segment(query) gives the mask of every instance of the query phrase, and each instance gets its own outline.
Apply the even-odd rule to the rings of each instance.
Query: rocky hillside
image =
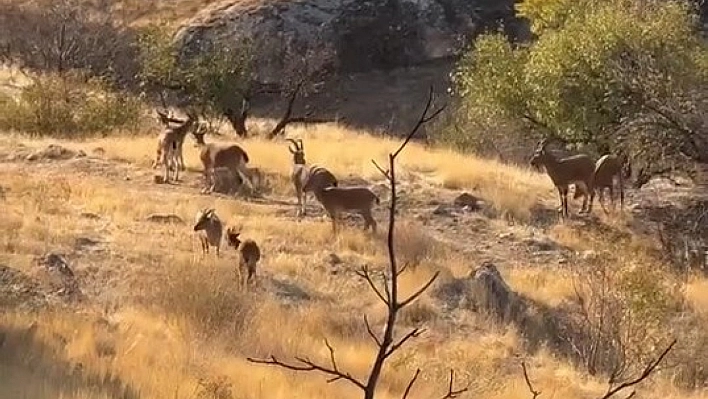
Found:
[[[511,36],[523,36],[527,29],[514,15],[513,1],[418,0],[345,0],[259,1],[231,0],[213,4],[199,13],[180,30],[177,37],[187,55],[197,53],[206,46],[217,41],[240,45],[242,38],[250,38],[258,50],[256,78],[261,83],[283,85],[304,73],[322,82],[305,104],[324,116],[340,116],[357,125],[400,128],[409,121],[391,120],[393,115],[407,114],[405,107],[419,102],[419,95],[425,95],[427,85],[447,86],[447,76],[456,55],[467,46],[474,35],[503,25]],[[361,103],[370,104],[374,100],[376,106],[368,106],[365,113],[358,108]],[[258,102],[263,112],[271,101]],[[414,73],[400,68],[419,67]]]

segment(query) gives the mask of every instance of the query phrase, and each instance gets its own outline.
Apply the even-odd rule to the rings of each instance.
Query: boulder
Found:
[[[245,38],[251,39],[258,50],[256,69],[259,81],[279,83],[292,55],[307,56],[310,68],[314,59],[317,64],[314,68],[322,70],[334,70],[346,73],[368,71],[374,69],[388,69],[424,63],[449,57],[464,49],[471,37],[485,29],[503,22],[508,29],[515,29],[519,23],[513,12],[514,1],[464,0],[280,0],[249,2],[229,0],[216,3],[204,9],[178,31],[176,38],[186,55],[197,54],[210,44],[221,40],[238,45]]]

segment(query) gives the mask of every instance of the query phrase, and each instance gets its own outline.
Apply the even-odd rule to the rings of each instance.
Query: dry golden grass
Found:
[[[501,213],[522,220],[528,219],[532,207],[540,201],[553,199],[552,186],[547,176],[525,169],[521,169],[502,164],[497,161],[471,157],[446,149],[430,148],[417,144],[411,144],[399,158],[398,175],[402,181],[414,180],[436,187],[471,191],[488,201]],[[356,177],[365,179],[373,183],[382,179],[379,173],[371,163],[372,158],[381,164],[385,163],[388,153],[397,148],[399,141],[386,138],[379,138],[360,131],[354,131],[338,125],[318,125],[306,129],[302,127],[290,128],[288,137],[304,138],[307,162],[328,166],[339,178]],[[255,138],[240,143],[247,151],[252,160],[251,165],[260,168],[271,175],[276,194],[291,195],[293,190],[288,177],[292,160],[285,141],[273,141]],[[60,143],[65,146],[90,151],[97,148],[103,149],[109,158],[134,163],[147,168],[155,157],[157,129],[155,135],[135,137],[129,136],[107,138],[76,143]],[[195,171],[202,170],[193,141],[188,139],[184,146],[185,162],[188,169]],[[33,146],[44,146],[57,141],[46,139],[26,143]],[[0,142],[8,143],[14,138],[2,138]],[[217,141],[212,137],[215,142],[229,141],[219,136]]]
[[[185,159],[190,169],[183,186],[156,186],[149,182],[156,137],[114,137],[76,142],[37,140],[5,135],[0,140],[0,152],[10,152],[21,143],[32,148],[54,143],[90,153],[101,146],[115,171],[96,172],[68,163],[5,163],[0,169],[0,182],[7,191],[0,230],[0,262],[37,277],[42,275],[31,259],[49,250],[72,253],[75,270],[90,299],[77,312],[58,309],[29,313],[12,309],[0,311],[0,329],[5,343],[0,346],[0,391],[13,393],[14,397],[84,399],[126,397],[177,399],[207,398],[204,384],[232,391],[232,398],[357,398],[357,391],[341,383],[329,384],[318,374],[300,374],[248,363],[245,357],[275,355],[287,360],[299,355],[326,362],[325,336],[336,348],[339,367],[364,378],[375,350],[360,319],[366,312],[376,329],[381,327],[385,313],[373,294],[353,274],[353,269],[368,264],[374,271],[386,266],[384,233],[373,236],[356,229],[344,229],[340,237],[331,237],[329,222],[313,218],[299,221],[283,216],[283,211],[294,211],[294,198],[287,179],[291,162],[286,143],[252,139],[242,141],[254,162],[276,182],[273,195],[291,202],[282,206],[200,195],[190,186],[200,169],[191,139],[185,145]],[[472,315],[459,321],[449,319],[428,294],[401,314],[401,329],[423,325],[429,331],[391,359],[384,374],[378,399],[399,398],[413,372],[419,367],[425,371],[413,398],[441,397],[450,367],[458,371],[459,380],[472,383],[468,397],[521,399],[529,396],[519,369],[519,357],[527,358],[535,385],[549,397],[586,398],[603,390],[603,384],[546,351],[528,355],[521,335],[512,327],[490,326],[487,320]],[[501,212],[524,221],[535,202],[554,198],[546,176],[441,149],[430,149],[414,144],[401,157],[400,176],[404,183],[414,179],[421,193],[442,193],[451,188],[467,190],[486,199]],[[304,138],[308,162],[327,165],[339,176],[363,177],[372,183],[380,181],[369,159],[381,160],[398,142],[327,125],[309,129],[293,128],[290,135]],[[225,222],[243,226],[243,235],[258,241],[265,253],[258,269],[264,291],[241,292],[234,283],[235,251],[223,249],[221,258],[199,254],[189,226],[197,208],[212,206]],[[435,239],[406,215],[402,215],[398,248],[401,261],[415,265],[401,279],[402,296],[411,293],[438,270],[446,277],[466,276],[474,261]],[[568,276],[546,270],[512,269],[502,270],[512,287],[552,307],[572,293]],[[648,398],[691,398],[661,378],[641,391]],[[165,225],[145,222],[144,217],[153,212],[172,212],[186,221],[184,225]],[[578,250],[591,249],[576,234],[559,229],[553,233]],[[699,308],[708,306],[699,291],[706,282],[696,279],[687,295]],[[77,238],[97,238],[103,251],[76,250]],[[336,253],[344,263],[331,266],[328,254]],[[86,213],[97,214],[99,220],[81,216]],[[120,177],[131,173],[131,181]]]

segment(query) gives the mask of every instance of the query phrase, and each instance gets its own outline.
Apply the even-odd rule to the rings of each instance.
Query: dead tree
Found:
[[[305,81],[301,80],[290,93],[287,106],[284,114],[268,135],[269,140],[283,133],[287,125],[293,123],[308,123],[312,124],[317,123],[324,123],[331,122],[331,120],[312,117],[310,112],[307,113],[301,116],[293,116],[293,108],[298,95]]]
[[[388,232],[387,241],[389,260],[388,272],[382,288],[378,285],[369,269],[365,267],[358,273],[369,285],[375,294],[387,306],[387,317],[383,335],[375,333],[365,314],[363,320],[369,335],[378,348],[368,376],[365,380],[356,377],[345,371],[340,370],[337,364],[334,348],[325,340],[330,356],[330,365],[318,364],[307,358],[295,357],[296,362],[287,363],[272,356],[267,359],[248,358],[247,360],[254,363],[272,365],[296,371],[316,371],[329,376],[328,383],[343,380],[357,387],[362,391],[364,399],[373,399],[385,362],[410,339],[420,336],[425,330],[421,328],[414,328],[399,338],[395,338],[395,329],[399,312],[419,298],[436,280],[440,272],[434,274],[424,285],[406,299],[399,299],[398,278],[406,270],[407,264],[399,268],[395,252],[395,228],[397,200],[397,184],[395,170],[395,160],[414,136],[421,126],[436,117],[443,110],[444,106],[429,114],[433,99],[433,90],[431,86],[428,100],[424,110],[417,123],[397,150],[389,155],[387,171],[371,160],[390,183],[391,199],[389,211]],[[467,387],[454,389],[454,372],[451,371],[447,393],[441,399],[452,399],[467,391]],[[419,368],[409,381],[401,399],[407,399],[421,372]]]

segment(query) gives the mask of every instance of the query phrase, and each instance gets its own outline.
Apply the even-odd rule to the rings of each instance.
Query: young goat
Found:
[[[538,167],[541,165],[545,166],[546,171],[556,187],[559,194],[561,205],[560,211],[564,218],[569,216],[568,205],[568,193],[570,184],[575,184],[577,194],[582,187],[583,203],[580,213],[587,212],[588,200],[588,194],[592,189],[592,177],[595,167],[594,163],[586,154],[580,154],[564,158],[557,158],[546,149],[548,142],[546,140],[541,141],[530,162],[531,166]]]
[[[226,145],[222,145],[211,143],[205,143],[204,138],[206,130],[202,125],[200,128],[192,133],[195,138],[197,147],[200,148],[200,159],[204,168],[205,187],[202,193],[209,193],[214,190],[215,180],[213,176],[215,168],[221,167],[225,167],[231,170],[234,175],[238,174],[241,178],[243,182],[247,182],[252,190],[253,186],[249,178],[248,170],[246,165],[249,161],[249,157],[245,150],[236,144]]]
[[[293,168],[291,173],[291,177],[296,193],[298,204],[298,216],[303,216],[306,212],[307,193],[317,191],[331,186],[335,187],[339,185],[336,178],[330,171],[323,167],[316,165],[307,166],[305,161],[304,146],[301,139],[296,140],[292,139],[286,139],[293,144],[288,148],[293,156]]]
[[[164,163],[165,169],[165,182],[169,181],[169,171],[174,169],[176,181],[179,177],[179,171],[185,169],[182,149],[185,137],[196,121],[197,117],[190,113],[187,120],[177,119],[158,111],[159,118],[166,128],[159,137],[156,154],[156,158],[153,162],[153,170],[159,165]],[[170,122],[177,125],[170,126]]]
[[[604,212],[607,214],[609,213],[603,201],[605,188],[609,189],[610,199],[612,210],[615,211],[614,188],[614,181],[617,177],[619,190],[620,206],[621,211],[624,206],[624,172],[622,163],[619,157],[611,154],[608,154],[603,156],[596,162],[592,181],[592,189],[589,208],[591,212],[595,193],[599,191],[599,196],[598,200]]]
[[[196,216],[193,231],[198,232],[198,236],[202,247],[203,254],[207,254],[209,251],[209,247],[212,246],[216,248],[216,254],[218,258],[220,255],[220,246],[222,237],[223,229],[222,223],[215,213],[214,209],[210,208],[206,208],[199,211]]]
[[[239,265],[238,269],[239,275],[239,285],[242,286],[251,282],[252,278],[255,278],[258,260],[259,262],[261,255],[260,250],[255,241],[248,239],[241,241],[239,237],[240,233],[234,227],[229,227],[227,231],[227,241],[228,245],[239,251]],[[244,283],[244,275],[248,275],[247,276]]]
[[[367,187],[327,187],[320,190],[315,190],[315,195],[318,201],[322,204],[332,221],[333,232],[337,234],[337,222],[340,212],[345,211],[349,211],[358,213],[364,218],[365,222],[364,231],[370,226],[375,234],[377,225],[371,213],[374,203],[379,204],[381,199]]]

